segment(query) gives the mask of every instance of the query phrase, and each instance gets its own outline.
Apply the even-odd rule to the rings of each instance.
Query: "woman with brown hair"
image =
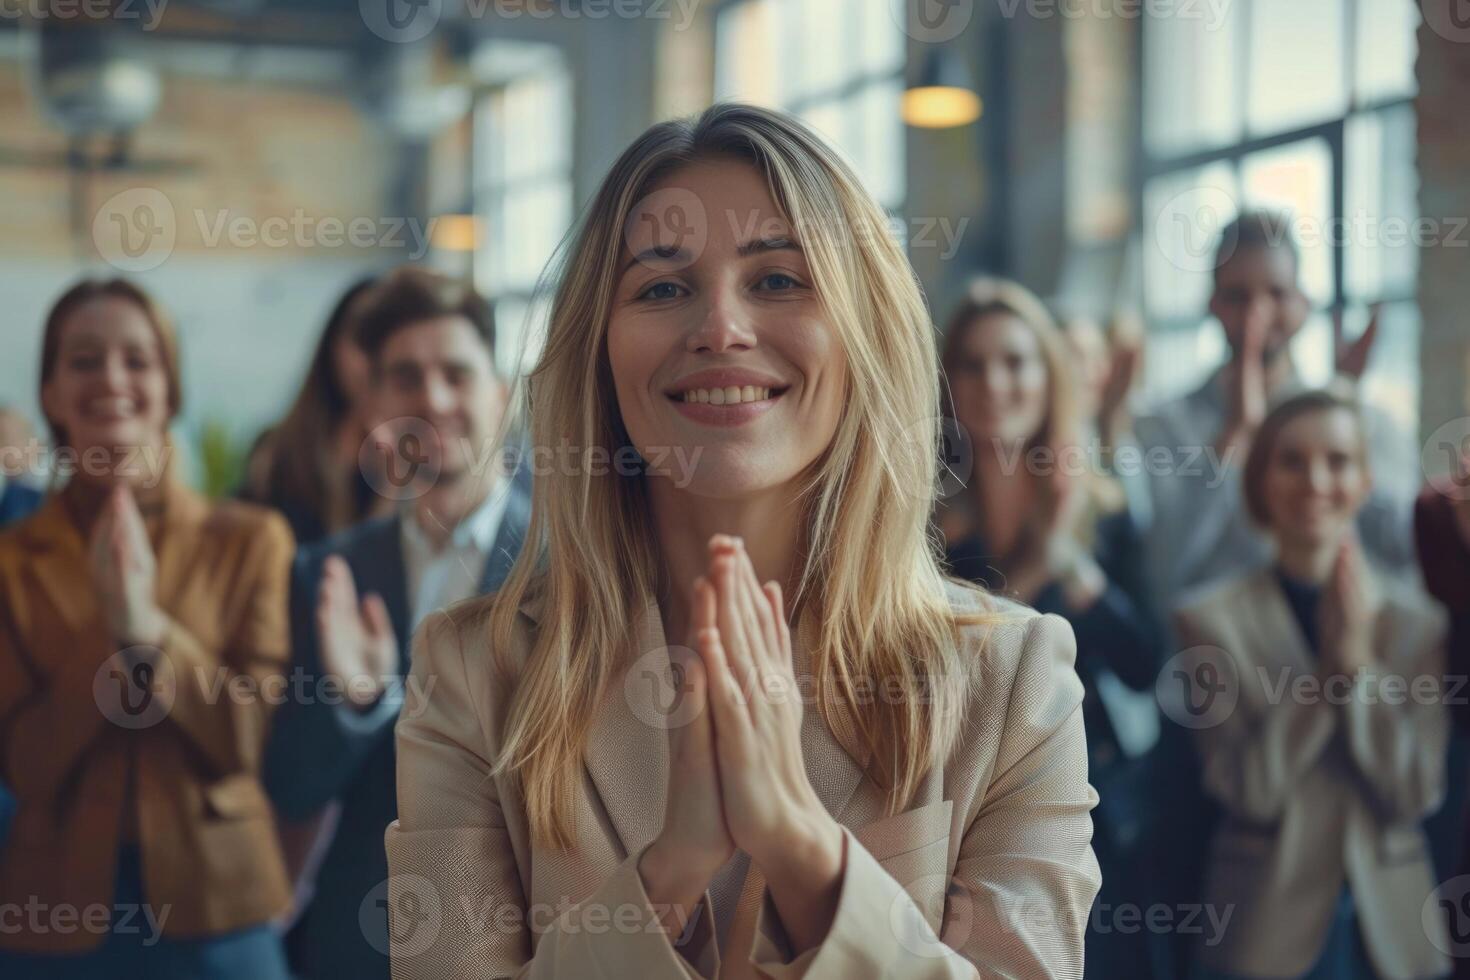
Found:
[[[1370,570],[1354,523],[1372,488],[1362,409],[1350,393],[1329,389],[1292,394],[1269,411],[1254,437],[1243,472],[1243,496],[1249,515],[1273,539],[1274,562],[1196,594],[1175,613],[1179,635],[1188,655],[1175,674],[1212,690],[1185,692],[1203,709],[1195,725],[1204,786],[1224,810],[1211,840],[1204,898],[1208,907],[1235,909],[1226,941],[1197,947],[1197,977],[1207,980],[1247,977],[1318,980],[1406,980],[1448,976],[1450,940],[1439,904],[1429,904],[1437,885],[1421,821],[1443,801],[1449,721],[1444,704],[1444,618],[1417,590]]]
[[[75,461],[70,480],[31,517],[0,534],[0,778],[15,794],[19,808],[0,856],[0,909],[25,911],[25,921],[0,929],[0,973],[9,978],[283,978],[286,973],[278,939],[267,923],[287,906],[288,890],[270,808],[257,777],[270,700],[265,695],[287,659],[286,587],[293,542],[280,516],[241,503],[212,504],[179,483],[170,464],[168,426],[180,408],[177,341],[170,323],[145,292],[124,280],[88,281],[75,285],[57,301],[46,322],[40,370],[41,402],[58,454]]]
[[[286,417],[258,438],[250,454],[242,498],[282,511],[298,543],[307,544],[368,518],[375,499],[360,464],[360,451],[369,428],[364,404],[368,383],[368,360],[355,341],[355,306],[377,279],[368,276],[352,284],[339,298],[316,345],[302,386]]]

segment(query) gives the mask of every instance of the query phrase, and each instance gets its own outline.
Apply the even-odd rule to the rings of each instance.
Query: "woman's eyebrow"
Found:
[[[681,247],[662,245],[655,245],[644,249],[635,254],[627,261],[620,272],[620,277],[636,264],[651,264],[659,262],[676,262],[682,266],[691,263],[693,259],[688,250]]]
[[[743,257],[760,252],[783,250],[793,250],[799,253],[804,252],[797,242],[788,238],[777,237],[775,238],[764,238],[752,240],[737,246],[737,254]]]

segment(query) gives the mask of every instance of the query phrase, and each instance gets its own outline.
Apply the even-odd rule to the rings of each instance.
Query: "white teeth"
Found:
[[[726,405],[760,401],[771,398],[771,388],[747,385],[742,387],[732,386],[721,388],[685,390],[681,399],[687,403],[706,403],[716,405]]]

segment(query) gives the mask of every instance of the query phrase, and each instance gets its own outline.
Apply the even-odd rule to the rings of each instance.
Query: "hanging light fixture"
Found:
[[[917,84],[908,88],[903,95],[902,112],[904,120],[910,126],[926,128],[950,128],[970,124],[981,116],[982,104],[967,66],[956,54],[941,46],[932,44],[922,64]]]

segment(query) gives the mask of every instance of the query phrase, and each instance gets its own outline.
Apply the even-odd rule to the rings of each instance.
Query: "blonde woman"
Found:
[[[436,614],[417,634],[410,687],[429,695],[406,706],[398,726],[399,818],[386,834],[395,977],[1078,977],[1084,925],[1100,879],[1090,845],[1092,808],[1072,636],[1066,624],[944,578],[926,528],[936,474],[939,396],[934,338],[916,282],[879,209],[843,161],[798,122],[767,110],[720,104],[697,118],[653,126],[615,162],[564,258],[544,352],[528,383],[533,446],[573,448],[536,468],[529,542],[501,592]]]
[[[1084,712],[1092,782],[1101,795],[1093,846],[1105,876],[1099,910],[1150,906],[1156,876],[1154,843],[1163,827],[1153,817],[1169,808],[1156,796],[1162,764],[1122,738],[1130,727],[1157,725],[1152,698],[1128,696],[1120,685],[1151,692],[1162,657],[1162,642],[1149,614],[1137,560],[1141,551],[1140,535],[1116,483],[1076,454],[1080,421],[1066,339],[1039,299],[1016,282],[983,277],[972,282],[965,300],[950,317],[941,356],[954,420],[970,438],[973,462],[964,489],[945,499],[935,515],[945,539],[945,560],[954,574],[1068,620],[1076,638],[1078,671],[1085,687]],[[1148,961],[1162,954],[1162,937],[1151,931],[1114,928],[1102,922],[1086,936],[1088,977],[1149,977]]]

